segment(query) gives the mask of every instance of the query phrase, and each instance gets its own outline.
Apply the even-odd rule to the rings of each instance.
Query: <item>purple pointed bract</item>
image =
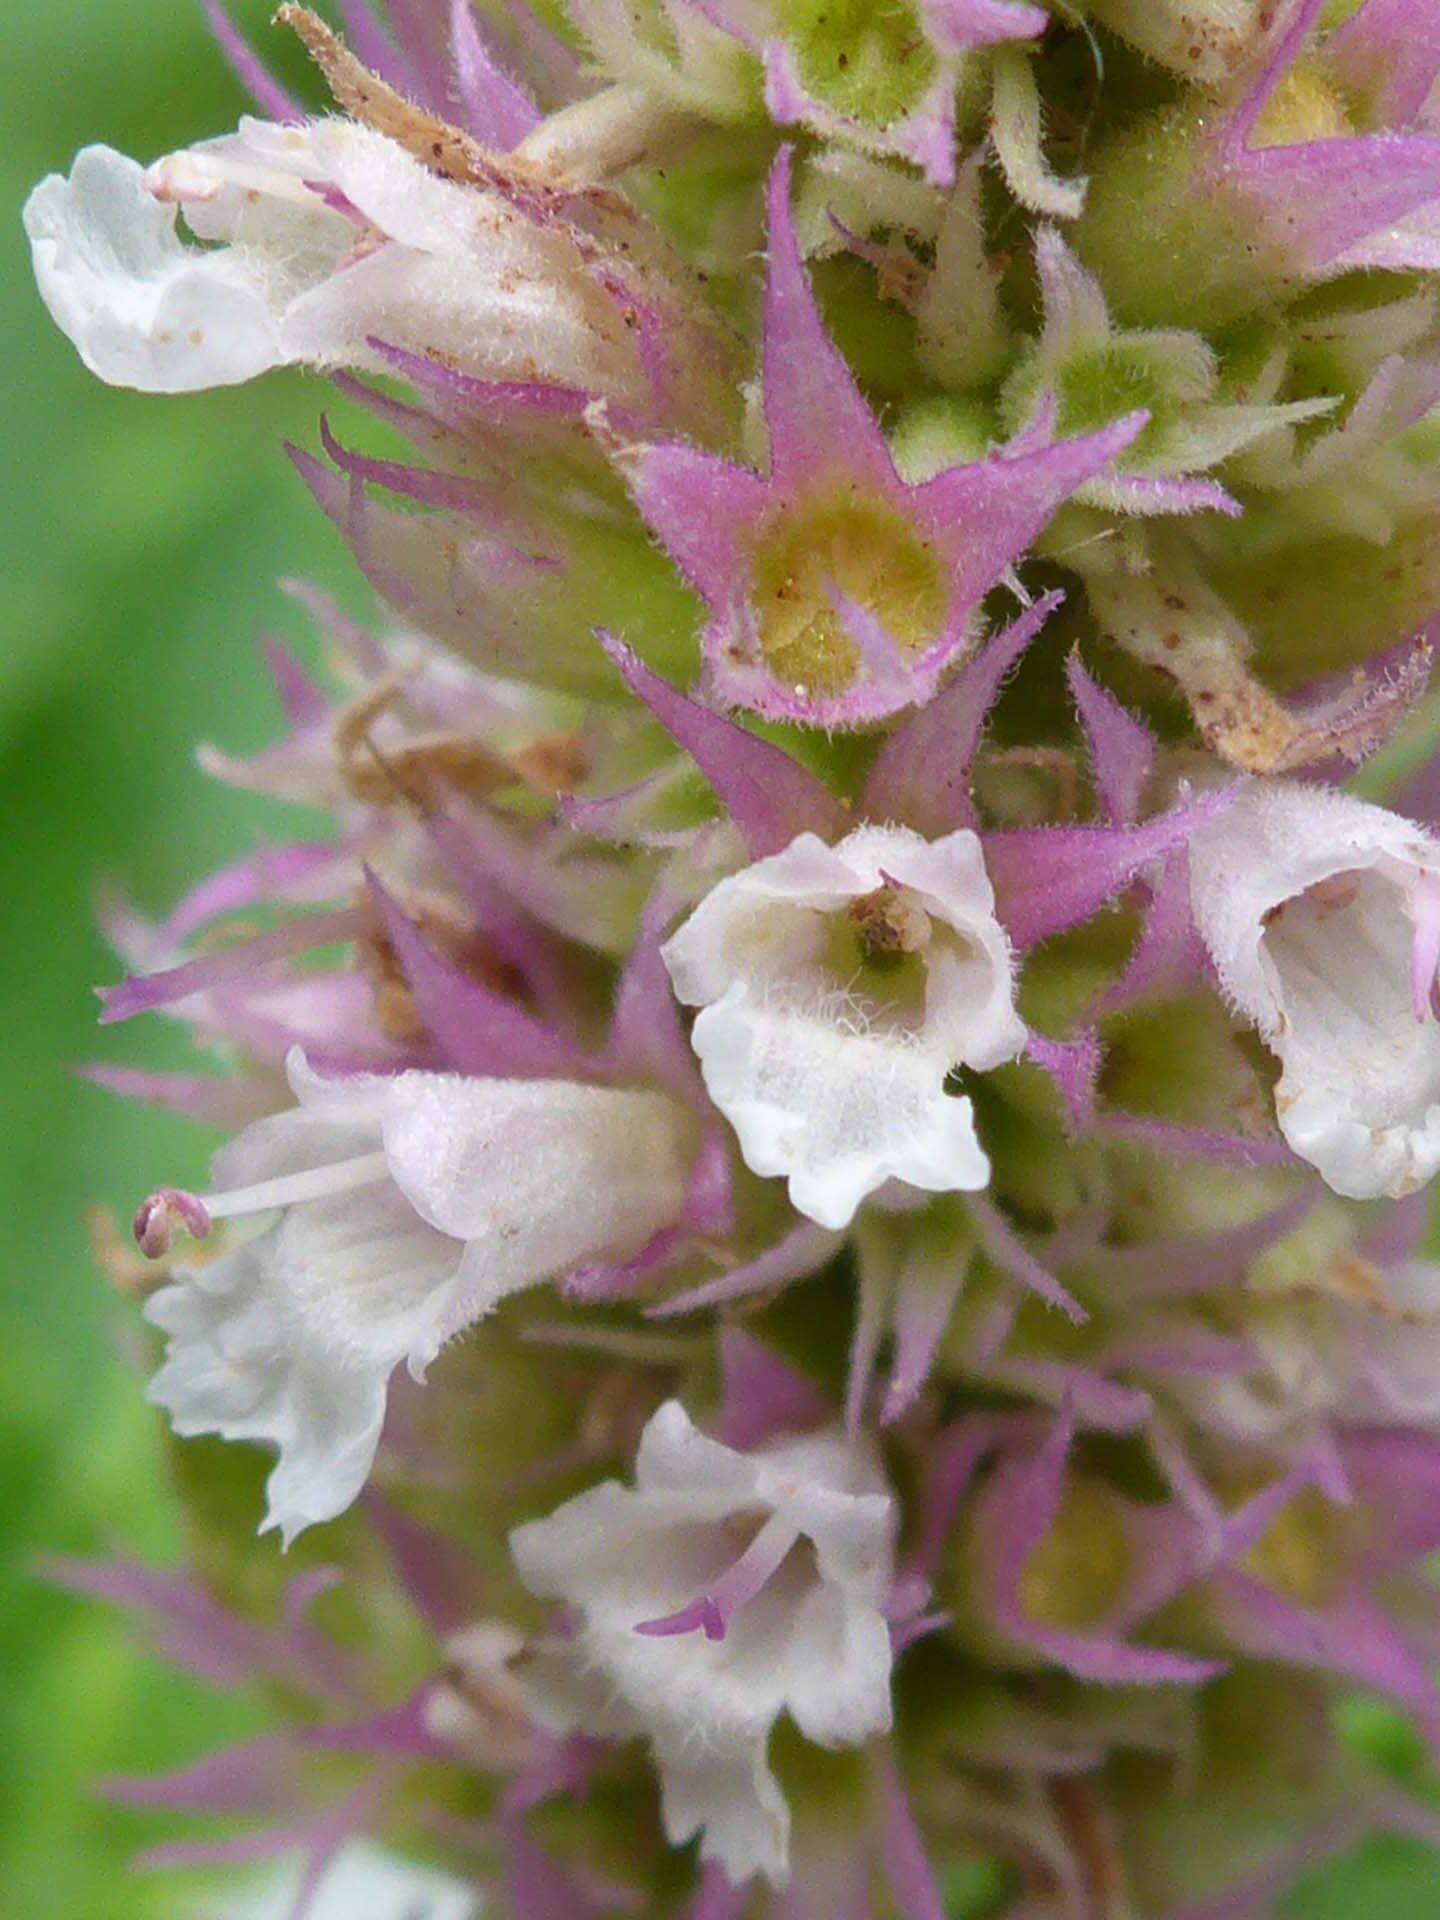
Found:
[[[932,837],[977,824],[970,788],[973,768],[987,721],[1008,674],[1065,596],[1057,590],[1045,594],[1002,630],[952,677],[940,695],[910,716],[886,739],[870,770],[862,801],[862,810],[871,818],[901,820]]]
[[[298,124],[305,119],[305,108],[271,73],[230,19],[221,0],[201,0],[210,29],[233,70],[262,112],[280,123]]]
[[[1140,813],[1141,796],[1153,765],[1157,744],[1153,735],[1088,674],[1076,652],[1066,662],[1067,682],[1086,738],[1094,783],[1109,822],[1118,825],[1134,822]]]
[[[1331,36],[1325,51],[1339,62],[1352,83],[1370,94],[1373,113],[1385,124],[1398,129],[1409,127],[1421,116],[1440,72],[1440,12],[1427,0],[1368,0]]]
[[[823,785],[780,748],[749,733],[728,718],[680,692],[650,670],[633,651],[608,635],[600,634],[601,643],[634,694],[646,704],[712,784],[756,859],[783,850],[799,833],[809,830],[829,839],[843,831],[843,809]]]
[[[427,1030],[433,1035],[450,1067],[472,1075],[582,1075],[594,1067],[580,1048],[510,999],[463,971],[434,950],[373,872],[367,876],[371,897]]]
[[[1001,1464],[982,1496],[983,1533],[989,1550],[982,1558],[986,1604],[998,1629],[1081,1678],[1107,1685],[1149,1684],[1196,1685],[1224,1670],[1222,1663],[1131,1643],[1122,1634],[1130,1619],[1154,1610],[1168,1594],[1141,1592],[1159,1575],[1183,1586],[1183,1554],[1177,1541],[1148,1568],[1141,1564],[1131,1578],[1137,1592],[1121,1597],[1113,1624],[1081,1632],[1037,1621],[1023,1610],[1021,1582],[1029,1558],[1054,1523],[1059,1510],[1075,1426],[1074,1412],[1068,1403],[1038,1446],[1019,1450]]]
[[[482,34],[469,0],[451,0],[450,37],[456,87],[468,130],[487,145],[504,152],[514,148],[539,124],[542,116],[530,96],[504,68]]]

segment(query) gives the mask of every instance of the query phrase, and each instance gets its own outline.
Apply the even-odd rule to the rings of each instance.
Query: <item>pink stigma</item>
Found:
[[[160,1188],[147,1197],[136,1212],[133,1224],[134,1237],[142,1253],[149,1259],[160,1259],[170,1250],[178,1221],[197,1241],[206,1238],[212,1229],[211,1215],[198,1196],[185,1190]]]
[[[708,1595],[703,1595],[686,1607],[668,1616],[643,1622],[636,1626],[635,1632],[648,1637],[664,1637],[683,1634],[702,1628],[707,1639],[717,1642],[725,1637],[729,1615]]]

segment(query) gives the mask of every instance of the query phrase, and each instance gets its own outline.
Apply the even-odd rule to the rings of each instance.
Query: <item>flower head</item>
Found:
[[[283,1824],[181,1843],[189,1860],[299,1855],[297,1906],[425,1901],[533,1920],[662,1913],[691,1920],[940,1920],[962,1858],[1000,1874],[978,1902],[1046,1917],[1268,1912],[1297,1866],[1378,1826],[1434,1836],[1436,1819],[1345,1746],[1337,1690],[1356,1683],[1396,1704],[1439,1754],[1440,1272],[1421,1239],[1440,1148],[1440,755],[1393,794],[1386,754],[1348,792],[1346,771],[1407,724],[1430,731],[1440,502],[1440,10],[1432,0],[604,0],[338,1],[354,50],[297,0],[279,7],[328,86],[334,117],[316,118],[208,0],[204,10],[266,119],[142,169],[101,148],[38,188],[27,213],[44,293],[88,362],[109,379],[180,389],[313,365],[412,455],[332,433],[290,457],[403,633],[370,633],[314,595],[340,693],[271,644],[287,737],[250,760],[201,749],[203,771],[334,820],[227,861],[154,922],[120,904],[105,919],[132,977],[101,991],[103,1023],[164,1011],[215,1072],[90,1069],[94,1081],[235,1129],[209,1196],[163,1187],[96,1251],[169,1342],[150,1392],[176,1427],[274,1450],[266,1523],[285,1539],[352,1506],[306,1573],[253,1540],[248,1456],[181,1450],[195,1576],[122,1564],[59,1576],[154,1613],[161,1647],[212,1681],[261,1685],[287,1723],[125,1796]],[[364,1834],[444,1849],[462,1888],[353,1852]],[[795,213],[783,126],[805,130]],[[210,1259],[172,1249],[236,1219]]]

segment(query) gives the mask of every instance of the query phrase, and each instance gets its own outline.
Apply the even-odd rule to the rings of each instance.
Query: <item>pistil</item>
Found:
[[[693,1602],[673,1614],[639,1623],[634,1631],[649,1637],[667,1637],[702,1630],[709,1641],[724,1640],[732,1615],[758,1595],[782,1565],[799,1538],[799,1531],[783,1513],[772,1513],[743,1553]]]
[[[149,1258],[159,1258],[169,1251],[177,1224],[184,1227],[195,1239],[206,1239],[215,1220],[269,1211],[308,1201],[324,1199],[376,1184],[389,1177],[385,1152],[377,1151],[209,1196],[167,1187],[156,1190],[142,1204],[135,1215],[134,1234],[138,1245]]]

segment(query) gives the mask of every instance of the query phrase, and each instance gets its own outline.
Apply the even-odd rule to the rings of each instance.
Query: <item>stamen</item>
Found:
[[[1414,932],[1411,966],[1412,1007],[1417,1022],[1423,1023],[1430,1008],[1432,993],[1440,967],[1440,877],[1427,874],[1420,877],[1411,904]]]
[[[149,1195],[136,1212],[133,1229],[136,1242],[148,1258],[159,1259],[169,1252],[178,1223],[197,1239],[208,1237],[214,1220],[265,1211],[340,1194],[380,1182],[388,1177],[388,1163],[382,1150],[349,1159],[218,1194],[202,1196],[186,1190],[162,1188]]]
[[[929,916],[906,888],[886,875],[883,884],[871,892],[849,902],[848,913],[868,958],[900,957],[910,953],[923,952],[930,943],[932,931]]]
[[[648,1637],[667,1637],[688,1633],[702,1627],[707,1639],[714,1641],[724,1639],[728,1622],[710,1596],[703,1596],[672,1615],[636,1624],[635,1632]]]
[[[772,1513],[741,1556],[695,1601],[671,1615],[639,1623],[634,1631],[648,1637],[667,1637],[702,1630],[708,1640],[724,1640],[732,1614],[754,1599],[783,1564],[799,1537],[799,1531],[783,1513]]]
[[[218,159],[213,156],[198,156],[182,150],[154,163],[146,172],[144,184],[153,197],[159,201],[180,204],[209,202],[219,198],[227,187],[304,207],[313,206],[314,188],[296,175],[237,157]]]
[[[388,1177],[387,1155],[379,1150],[350,1159],[279,1177],[223,1193],[205,1196],[202,1203],[212,1219],[240,1216],[330,1197],[377,1183]]]
[[[196,1194],[183,1190],[164,1188],[154,1191],[141,1205],[134,1216],[133,1235],[142,1253],[149,1259],[160,1259],[171,1249],[177,1220],[196,1239],[205,1239],[211,1230],[211,1217],[205,1205]]]
[[[145,174],[144,185],[153,197],[159,201],[176,203],[209,201],[219,197],[225,183],[218,177],[200,168],[189,155],[182,152],[171,155],[152,165]]]

